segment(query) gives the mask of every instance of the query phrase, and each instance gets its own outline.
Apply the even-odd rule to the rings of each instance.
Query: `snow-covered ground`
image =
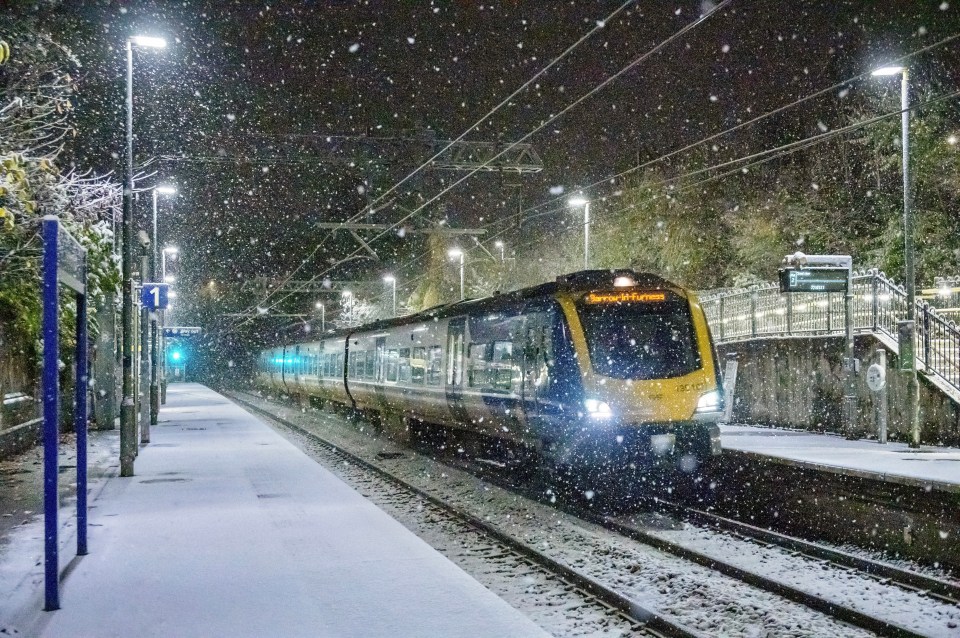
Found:
[[[393,444],[368,436],[370,427],[352,425],[331,413],[274,405],[275,413],[306,428],[315,428],[318,434],[461,507],[465,507],[508,532],[548,551],[550,555],[616,588],[639,602],[709,635],[767,636],[852,636],[869,634],[792,602],[610,532],[509,491],[505,491],[473,476],[406,450],[401,458],[377,461],[376,454],[386,449],[395,451]],[[930,636],[956,636],[960,614],[956,608],[933,599],[884,584],[863,575],[799,557],[778,548],[767,548],[723,534],[708,534],[704,530],[681,524],[660,525],[659,533],[676,536],[700,550],[738,561],[742,566],[857,609],[878,618],[885,618]]]
[[[882,445],[874,440],[849,440],[837,435],[795,431],[754,426],[730,424],[721,426],[721,438],[724,449],[740,451],[769,456],[828,471],[875,477],[881,480],[932,487],[960,493],[960,448],[925,446],[913,449],[902,443],[891,442]]]

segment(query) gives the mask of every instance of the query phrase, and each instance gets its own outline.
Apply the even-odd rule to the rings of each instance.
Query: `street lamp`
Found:
[[[901,75],[901,103],[903,203],[905,285],[907,300],[906,325],[910,340],[915,340],[916,322],[915,251],[914,246],[914,217],[912,207],[912,194],[910,186],[909,159],[909,136],[910,116],[909,93],[909,77],[908,68],[901,66],[885,66],[872,71],[872,75],[880,77]],[[907,382],[907,416],[910,432],[910,447],[920,447],[919,399],[919,388],[915,360],[911,354]],[[912,342],[909,352],[914,350]]]
[[[392,313],[395,318],[397,316],[396,293],[396,278],[392,275],[387,275],[382,278],[385,283],[391,284],[392,290],[392,306],[393,310]]]
[[[167,45],[163,39],[144,36],[133,36],[126,40],[126,139],[122,218],[123,243],[122,264],[123,291],[122,308],[122,378],[121,429],[120,473],[122,477],[129,477],[134,475],[134,461],[137,452],[136,429],[136,414],[134,398],[133,351],[133,229],[133,76],[133,45],[148,48],[162,48]]]
[[[175,259],[177,257],[179,250],[176,246],[167,246],[162,249],[161,262],[161,275],[166,282],[167,277],[166,272],[166,258],[169,254],[171,259]]]
[[[150,333],[151,337],[151,364],[150,387],[150,425],[156,425],[158,421],[158,415],[160,403],[160,396],[158,366],[158,357],[159,341],[157,313],[163,311],[155,311],[151,319]],[[158,185],[152,189],[152,252],[150,281],[157,281],[158,241],[157,203],[159,194],[171,196],[176,194],[176,188],[168,185]],[[166,281],[166,275],[162,278]]]
[[[460,293],[460,299],[461,301],[465,299],[465,287],[464,268],[465,256],[463,251],[458,248],[453,248],[448,251],[448,255],[451,259],[455,259],[459,258]]]
[[[584,270],[589,269],[589,229],[590,219],[589,215],[590,201],[582,196],[575,196],[568,199],[568,204],[572,207],[578,207],[583,206],[584,210]]]
[[[348,305],[348,325],[352,325],[354,320],[353,313],[354,309],[353,300],[353,293],[347,289],[342,292],[342,299],[343,297]]]
[[[315,308],[320,310],[321,314],[321,334],[325,333],[325,305],[321,302],[315,302]]]
[[[505,245],[502,241],[498,240],[494,243],[495,248],[499,249],[501,258],[501,263],[505,263]]]
[[[166,342],[161,329],[160,340],[160,404],[165,406],[166,400],[167,383],[166,376]],[[162,249],[161,254],[161,276],[164,282],[169,283],[174,283],[174,277],[166,275],[166,261],[168,253],[171,259],[175,259],[178,254],[178,248],[175,246],[167,246]],[[165,326],[166,310],[161,311],[161,328]]]

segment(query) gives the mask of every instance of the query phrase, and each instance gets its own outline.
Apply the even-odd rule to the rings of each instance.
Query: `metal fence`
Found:
[[[845,332],[844,293],[802,293],[780,294],[778,284],[764,284],[752,288],[731,292],[703,293],[700,299],[715,338],[719,343],[765,337],[834,335],[841,335]],[[918,370],[941,380],[960,394],[960,327],[924,301],[917,301],[916,351]],[[906,295],[904,289],[876,270],[853,275],[853,327],[856,332],[880,334],[895,342],[898,338],[898,322],[906,318]]]

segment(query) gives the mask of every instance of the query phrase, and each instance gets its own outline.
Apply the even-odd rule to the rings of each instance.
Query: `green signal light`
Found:
[[[178,361],[180,360],[182,356],[180,352],[178,351],[173,351],[171,357],[174,361]]]

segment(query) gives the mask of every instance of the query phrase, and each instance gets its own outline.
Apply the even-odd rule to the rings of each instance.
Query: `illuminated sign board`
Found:
[[[848,270],[844,268],[783,268],[779,270],[780,291],[786,293],[800,292],[813,293],[846,292],[848,283]]]
[[[586,303],[591,304],[626,303],[645,303],[662,302],[666,300],[666,293],[662,292],[626,291],[619,291],[615,292],[590,292],[584,299]]]

